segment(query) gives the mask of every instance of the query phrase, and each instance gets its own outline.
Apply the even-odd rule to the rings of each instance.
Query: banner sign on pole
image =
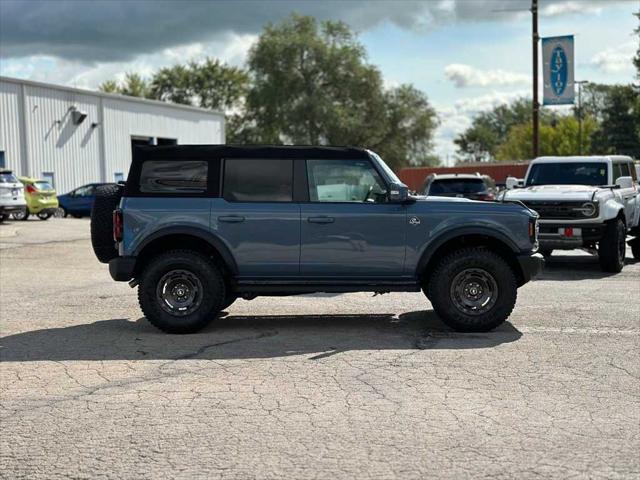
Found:
[[[574,39],[573,35],[566,36],[542,38],[543,78],[543,105],[552,105],[573,104],[575,95],[574,86]]]

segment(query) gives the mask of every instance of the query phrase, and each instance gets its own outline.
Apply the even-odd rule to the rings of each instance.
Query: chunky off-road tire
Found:
[[[122,196],[122,186],[115,184],[102,185],[96,189],[95,199],[91,213],[91,241],[94,252],[99,261],[103,263],[107,263],[112,259],[118,256],[113,237],[113,211],[117,208]]]
[[[37,215],[37,217],[41,220],[45,221],[49,219],[53,214],[50,212],[39,212]]]
[[[171,250],[152,258],[143,269],[138,288],[138,298],[141,309],[148,321],[161,330],[168,333],[184,334],[197,332],[210,323],[219,313],[225,300],[225,282],[220,270],[212,260],[200,252],[189,250]]]
[[[224,310],[231,306],[237,299],[237,295],[231,292],[227,292],[225,298],[221,307],[221,310]]]
[[[603,238],[599,243],[598,253],[601,269],[605,272],[617,273],[621,271],[624,265],[626,250],[625,239],[626,235],[625,224],[621,219],[616,219],[607,223],[606,229]]]
[[[631,248],[632,254],[634,259],[639,260],[640,260],[640,237],[636,237],[629,242],[629,244]]]
[[[517,280],[513,270],[504,258],[489,249],[481,247],[471,247],[454,251],[441,260],[430,275],[427,287],[427,294],[436,312],[445,324],[457,331],[466,332],[484,332],[492,330],[504,322],[509,316],[514,308],[517,296]]]

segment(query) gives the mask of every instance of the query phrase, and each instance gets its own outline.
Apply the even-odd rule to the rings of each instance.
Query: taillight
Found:
[[[38,191],[37,190],[33,185],[27,185],[26,188],[26,192],[30,194],[34,194]]]
[[[531,217],[529,221],[528,230],[529,237],[532,244],[536,244],[538,239],[538,230],[539,226],[537,217]]]
[[[115,242],[120,242],[122,239],[123,229],[123,225],[122,210],[118,209],[113,211],[113,238]]]

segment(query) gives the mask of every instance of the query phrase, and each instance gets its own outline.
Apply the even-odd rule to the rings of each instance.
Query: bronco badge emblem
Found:
[[[419,218],[415,217],[411,217],[409,221],[410,224],[414,226],[416,226],[420,224],[421,223]]]

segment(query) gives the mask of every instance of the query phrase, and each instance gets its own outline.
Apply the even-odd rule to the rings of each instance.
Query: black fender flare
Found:
[[[191,226],[173,226],[162,228],[150,234],[138,245],[133,253],[134,256],[138,256],[146,246],[163,237],[174,235],[189,235],[200,239],[208,243],[218,252],[233,275],[238,275],[238,270],[237,263],[226,244],[215,234],[202,228]]]
[[[424,250],[417,265],[415,275],[419,277],[431,260],[435,252],[447,242],[458,237],[473,235],[480,235],[488,237],[505,244],[514,254],[518,254],[520,250],[514,241],[499,231],[487,227],[475,226],[473,227],[460,227],[445,231],[429,243],[429,244]]]

